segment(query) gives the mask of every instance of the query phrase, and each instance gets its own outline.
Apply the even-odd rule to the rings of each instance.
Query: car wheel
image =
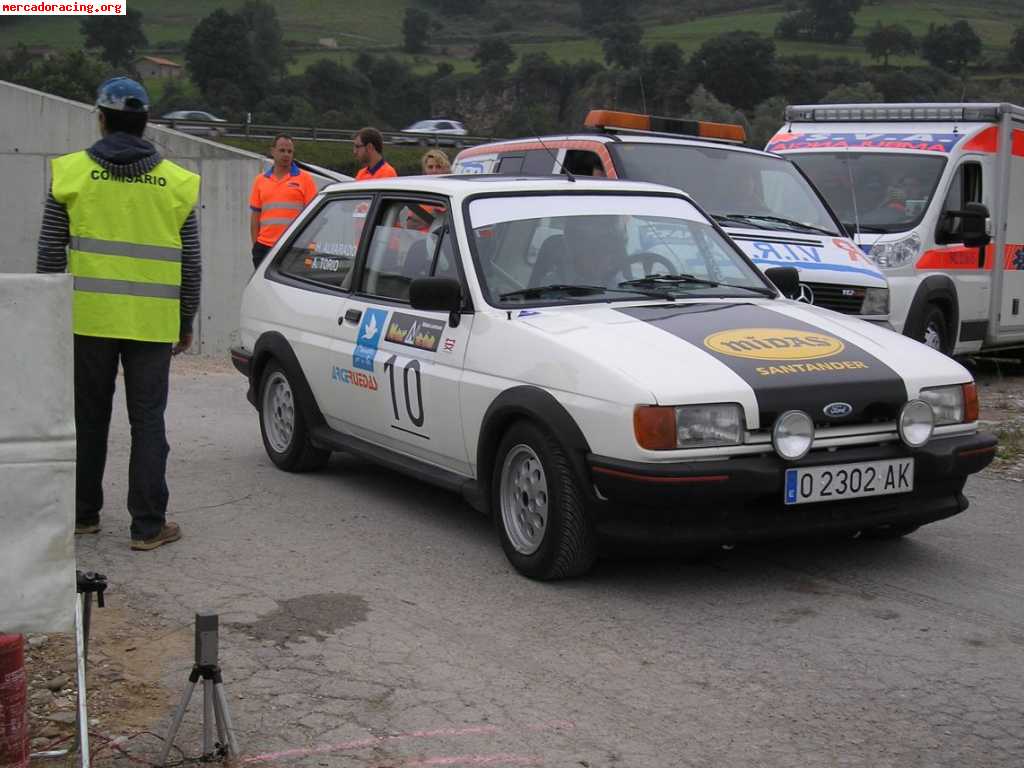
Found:
[[[932,303],[925,308],[922,320],[913,337],[917,340],[929,347],[948,355],[953,351],[946,316],[941,307],[936,304]]]
[[[892,540],[901,538],[915,532],[921,526],[914,524],[891,524],[864,530],[862,536],[867,539],[880,540]]]
[[[504,434],[497,451],[492,482],[493,509],[502,545],[508,559],[519,572],[532,579],[551,580],[581,575],[590,568],[596,557],[596,535],[585,507],[584,498],[565,451],[551,435],[529,422],[517,422]]]
[[[266,452],[275,465],[280,469],[291,472],[303,472],[321,468],[326,465],[331,452],[311,445],[309,432],[292,381],[283,367],[276,361],[272,361],[266,366],[261,380],[259,416],[262,437]]]

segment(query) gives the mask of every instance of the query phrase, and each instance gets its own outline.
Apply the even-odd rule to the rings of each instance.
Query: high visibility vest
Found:
[[[148,173],[132,178],[114,177],[83,150],[52,160],[52,195],[67,208],[70,224],[68,271],[74,276],[73,307],[73,330],[79,335],[158,342],[177,342],[180,335],[181,227],[199,200],[200,177],[165,159]]]

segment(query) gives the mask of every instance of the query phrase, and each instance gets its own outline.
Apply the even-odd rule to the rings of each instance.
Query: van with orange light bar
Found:
[[[768,150],[788,157],[813,181],[866,254],[885,273],[890,285],[892,327],[947,354],[964,354],[992,348],[1024,345],[1024,190],[1024,108],[1007,104],[921,104],[860,104],[788,106],[785,124],[769,143]]]
[[[589,133],[526,138],[475,146],[461,151],[453,164],[453,173],[467,174],[602,176],[659,183],[685,190],[703,207],[761,270],[777,267],[796,267],[800,278],[799,292],[791,298],[883,324],[888,320],[888,289],[884,275],[848,237],[836,215],[796,166],[779,156],[742,146],[747,137],[742,126],[671,118],[606,110],[592,110],[584,121]],[[650,256],[645,266],[654,271],[665,269],[665,262],[655,257],[668,246],[652,237],[634,246]],[[539,244],[532,244],[528,259],[537,259]]]

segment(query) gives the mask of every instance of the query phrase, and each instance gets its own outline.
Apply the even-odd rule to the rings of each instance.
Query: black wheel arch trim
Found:
[[[326,423],[323,415],[317,403],[299,362],[286,338],[280,332],[270,331],[261,335],[254,346],[249,367],[249,387],[246,398],[258,409],[260,383],[265,367],[271,359],[276,359],[287,372],[297,392],[299,404],[309,429]]]
[[[586,457],[590,452],[589,445],[581,429],[563,405],[549,392],[537,386],[522,385],[505,390],[489,406],[482,421],[477,448],[477,479],[483,497],[489,501],[493,464],[501,438],[509,425],[518,419],[529,419],[550,432],[566,451],[588,500],[594,497]]]
[[[918,325],[922,323],[927,306],[932,303],[941,303],[946,314],[947,330],[950,341],[950,351],[955,348],[960,327],[958,294],[955,285],[949,276],[941,274],[927,276],[917,288],[907,314],[907,320],[904,327],[904,335],[913,336],[919,331],[923,331]]]

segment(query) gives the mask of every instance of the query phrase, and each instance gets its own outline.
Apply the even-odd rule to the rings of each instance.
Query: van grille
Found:
[[[814,295],[813,304],[828,309],[846,314],[856,315],[860,313],[866,293],[865,288],[831,284],[811,283],[806,283]]]

